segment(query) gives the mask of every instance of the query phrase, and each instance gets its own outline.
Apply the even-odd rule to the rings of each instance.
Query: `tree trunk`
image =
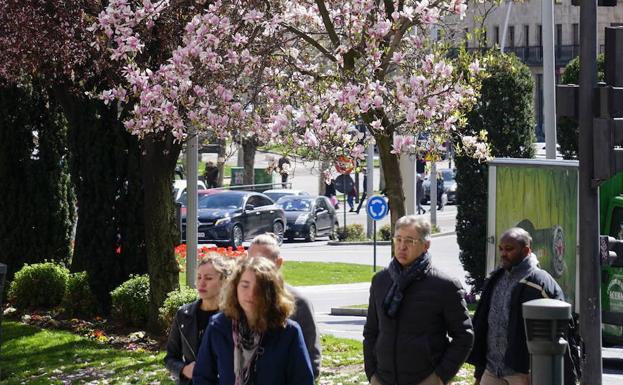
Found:
[[[218,143],[219,144],[217,160],[218,176],[218,186],[221,187],[223,186],[225,166],[226,143],[224,140],[219,140]]]
[[[129,278],[129,274],[141,274],[146,272],[147,264],[145,249],[143,222],[143,188],[140,177],[138,141],[125,130],[115,106],[105,106],[102,101],[90,99],[72,94],[61,88],[53,89],[55,96],[62,106],[69,123],[69,138],[71,177],[77,195],[78,215],[73,258],[71,267],[73,271],[86,271],[89,276],[90,285],[105,315],[110,311],[110,291]]]
[[[174,247],[179,236],[175,224],[174,202],[171,185],[174,174],[175,165],[181,149],[181,145],[173,143],[173,138],[169,135],[164,139],[148,136],[143,140],[143,181],[145,189],[145,207],[144,211],[145,225],[145,235],[150,283],[150,302],[148,328],[156,333],[162,330],[159,324],[158,315],[159,308],[163,303],[168,293],[179,286],[179,269],[174,254]]]
[[[242,143],[243,149],[243,165],[244,169],[243,174],[243,185],[251,185],[255,184],[254,179],[254,166],[255,156],[257,148],[257,142],[253,139],[244,139]]]
[[[384,172],[383,173],[385,180],[386,195],[389,201],[389,206],[391,217],[392,234],[395,222],[406,213],[405,206],[405,199],[402,187],[402,177],[400,172],[399,161],[396,154],[391,153],[392,147],[392,138],[382,134],[374,136],[379,150],[379,155],[381,159],[381,166]]]

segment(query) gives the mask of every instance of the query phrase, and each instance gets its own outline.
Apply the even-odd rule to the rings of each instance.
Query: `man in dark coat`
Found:
[[[447,384],[456,374],[467,357],[473,344],[473,329],[466,306],[463,288],[458,281],[449,277],[432,266],[429,252],[431,225],[425,218],[412,215],[400,218],[395,224],[394,245],[395,256],[388,267],[374,276],[371,285],[368,312],[363,334],[365,372],[372,385],[392,385],[396,384],[431,385]]]
[[[510,384],[515,385],[530,385],[530,363],[525,334],[522,313],[522,304],[531,300],[545,298],[564,300],[564,295],[560,287],[547,271],[540,269],[537,258],[531,251],[531,235],[523,228],[511,228],[501,235],[499,244],[500,266],[492,272],[485,284],[474,318],[475,342],[468,361],[475,366],[476,384],[485,385]],[[572,370],[572,363],[565,361],[565,370]]]
[[[218,187],[218,181],[219,171],[217,166],[215,166],[213,162],[209,161],[208,161],[205,168],[204,173],[204,180],[207,188],[214,188]]]

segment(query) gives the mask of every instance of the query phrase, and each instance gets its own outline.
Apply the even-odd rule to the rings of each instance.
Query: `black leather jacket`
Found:
[[[184,305],[178,310],[172,324],[167,344],[166,353],[164,360],[166,367],[176,380],[176,384],[185,385],[190,384],[190,380],[180,375],[184,366],[196,360],[199,346],[196,313],[202,299],[200,299],[192,303]]]

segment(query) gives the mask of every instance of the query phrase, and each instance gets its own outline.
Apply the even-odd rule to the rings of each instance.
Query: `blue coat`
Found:
[[[288,320],[285,328],[269,330],[265,333],[262,343],[264,352],[257,358],[254,385],[315,385],[310,361],[300,327],[297,323]],[[193,374],[193,385],[233,385],[235,381],[233,355],[234,357],[234,346],[232,334],[232,321],[221,312],[213,317],[202,340]]]

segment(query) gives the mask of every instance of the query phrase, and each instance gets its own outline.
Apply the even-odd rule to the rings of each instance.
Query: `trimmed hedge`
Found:
[[[112,315],[114,319],[128,326],[144,327],[148,319],[149,302],[150,292],[149,277],[146,275],[133,276],[111,292],[112,306]]]
[[[52,262],[43,262],[45,263],[27,264],[16,273],[12,282],[11,282],[8,294],[9,299],[19,310],[28,309],[46,309],[58,306],[64,298],[69,277],[69,270],[62,265]]]
[[[177,311],[182,305],[196,301],[198,297],[195,289],[187,287],[180,287],[180,289],[169,292],[162,306],[159,310],[159,318],[168,328],[172,323],[173,319]]]

